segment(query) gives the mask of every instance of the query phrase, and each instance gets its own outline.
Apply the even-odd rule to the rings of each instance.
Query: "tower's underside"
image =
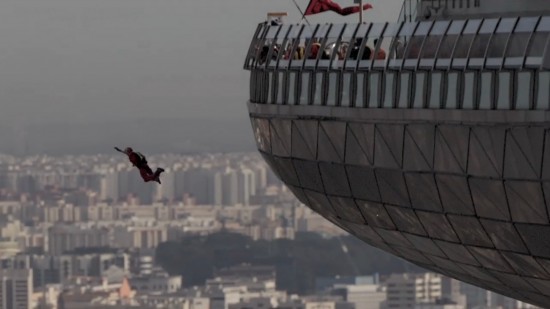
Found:
[[[249,110],[258,147],[266,161],[302,202],[332,222],[368,243],[426,268],[520,300],[546,307],[550,304],[550,124],[549,113],[537,111],[493,111],[385,109],[357,109],[340,107],[271,105],[248,103]]]

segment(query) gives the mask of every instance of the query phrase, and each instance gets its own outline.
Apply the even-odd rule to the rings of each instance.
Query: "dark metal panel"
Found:
[[[272,150],[274,155],[285,157],[290,157],[291,143],[291,121],[283,119],[274,118],[270,120],[271,126],[271,132]]]
[[[382,204],[360,200],[356,200],[357,205],[367,222],[371,226],[385,229],[390,230],[396,230],[397,228],[388,214],[385,208]]]
[[[256,141],[257,146],[259,150],[269,153],[271,153],[271,142],[270,127],[269,120],[265,118],[251,118],[251,120],[253,131]]]
[[[509,252],[502,252],[502,255],[506,260],[510,266],[514,269],[516,273],[531,277],[542,279],[550,279],[550,275],[532,256],[521,254]]]
[[[516,229],[512,223],[498,221],[485,219],[480,219],[481,222],[496,248],[500,250],[505,250],[512,251],[520,253],[529,253],[518,233]]]
[[[292,147],[291,152],[293,157],[298,158],[309,160],[317,160],[317,147],[318,125],[318,121],[314,120],[293,120],[292,137]]]
[[[496,250],[481,248],[473,247],[469,247],[469,250],[482,265],[483,266],[488,269],[492,269],[501,272],[506,272],[510,273],[513,272],[512,268],[508,264]]]
[[[477,261],[467,249],[466,247],[460,244],[445,241],[435,240],[435,242],[440,248],[447,256],[450,260],[469,265],[480,266],[479,262]]]
[[[472,128],[472,134],[470,140],[468,163],[468,173],[472,175],[481,176],[502,177],[504,155],[505,133],[505,128],[501,127],[485,127],[477,126]]]
[[[517,229],[520,235],[527,246],[531,254],[536,255],[534,256],[549,258],[550,256],[550,238],[546,236],[550,234],[550,226],[546,226],[530,224],[516,224]]]
[[[544,199],[541,186],[539,182],[521,181],[515,181],[509,180],[504,183],[506,190],[506,196],[510,205],[510,211],[512,215],[512,220],[515,222],[535,223],[542,224],[548,224],[548,216],[544,202]]]
[[[397,229],[403,232],[409,233],[417,235],[427,236],[428,235],[413,209],[408,208],[392,206],[387,205],[386,209],[395,224]],[[432,251],[436,251],[436,249],[432,249]]]
[[[405,173],[405,177],[410,194],[411,201],[413,208],[433,211],[442,212],[442,208],[433,173]]]
[[[541,172],[543,150],[545,129],[541,127],[515,127],[507,131],[505,154],[504,175],[505,178],[525,179],[539,179]]]
[[[464,215],[474,215],[475,213],[469,186],[468,187],[467,178],[463,176],[436,174],[435,177],[442,204],[445,212]]]
[[[446,258],[446,256],[443,252],[434,242],[434,241],[426,237],[424,237],[408,234],[403,234],[415,248],[420,251],[423,252],[427,253],[434,256]]]
[[[349,182],[351,187],[352,194],[355,198],[364,199],[369,201],[380,202],[381,200],[377,180],[374,173],[373,169],[361,166],[351,166],[346,166],[347,174],[349,178]]]
[[[333,208],[341,219],[351,222],[359,224],[365,224],[365,220],[363,216],[355,203],[354,199],[340,197],[328,196],[329,200],[331,203]]]
[[[447,217],[452,225],[455,232],[458,236],[463,244],[468,245],[487,247],[491,248],[494,247],[492,242],[477,218],[468,216],[448,215]]]
[[[403,152],[404,126],[399,124],[377,124],[375,128],[375,164],[377,167],[398,168],[402,168]]]
[[[324,162],[319,162],[319,168],[321,175],[322,180],[327,194],[342,196],[351,196],[350,186],[349,186],[347,177],[344,165]]]
[[[469,183],[477,216],[485,218],[505,220],[509,221],[511,218],[502,181],[498,180],[483,179],[473,178],[469,178]]]
[[[296,159],[292,161],[297,173],[301,186],[304,188],[320,192],[324,192],[324,189],[321,178],[317,163],[315,162],[300,160]]]
[[[459,239],[452,228],[445,215],[440,213],[436,213],[420,211],[415,211],[418,217],[422,223],[428,234],[431,238],[454,242],[458,243]]]
[[[318,159],[321,161],[335,162],[344,163],[344,156],[346,136],[346,123],[334,121],[321,121],[319,129],[319,140],[318,144],[319,150]]]
[[[345,162],[350,164],[363,165],[373,165],[374,161],[374,124],[349,123],[347,128],[346,141]]]
[[[433,167],[435,146],[435,126],[430,124],[410,124],[406,126],[405,137],[403,165],[405,170],[418,171],[432,171]]]
[[[376,179],[379,186],[381,196],[383,202],[395,205],[400,206],[410,207],[410,201],[406,184],[404,180],[403,175],[400,171],[384,170],[378,169],[380,170],[375,170]]]
[[[435,153],[434,166],[436,171],[443,172],[465,173],[467,166],[468,152],[470,133],[470,128],[466,126],[441,125],[436,127]]]

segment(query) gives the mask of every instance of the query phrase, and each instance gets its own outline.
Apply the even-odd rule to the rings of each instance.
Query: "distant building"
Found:
[[[375,274],[371,276],[346,276],[324,277],[319,277],[315,279],[315,288],[316,292],[323,292],[334,287],[336,285],[372,285],[379,284],[379,278],[378,274]]]
[[[142,275],[134,276],[129,279],[129,282],[133,290],[134,290],[138,293],[149,293],[153,292],[172,293],[177,291],[181,289],[182,281],[181,276],[170,276],[165,273],[155,273],[148,275]]]
[[[335,285],[332,291],[332,295],[337,295],[341,296],[344,300],[355,305],[355,309],[380,309],[386,301],[386,290],[383,286],[375,284],[366,284],[364,285]]]
[[[33,281],[32,270],[28,269],[5,269],[0,271],[0,309],[32,309],[31,297],[33,293],[33,287],[32,283]]]
[[[71,251],[77,248],[106,247],[110,245],[109,236],[109,230],[106,228],[87,228],[79,226],[69,225],[58,225],[51,227],[48,231],[49,240],[48,247],[48,252],[53,255],[60,255],[66,252]]]
[[[423,303],[434,303],[442,297],[441,288],[441,275],[433,273],[425,273],[423,274],[393,274],[386,280],[387,292],[387,307],[396,309],[407,308],[414,308],[415,305]]]
[[[414,309],[466,309],[466,307],[462,305],[452,304],[445,304],[427,303],[421,303],[414,306]]]

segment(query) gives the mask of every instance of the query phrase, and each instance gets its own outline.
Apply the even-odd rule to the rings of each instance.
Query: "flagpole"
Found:
[[[310,26],[311,26],[309,22],[305,16],[305,12],[303,12],[297,3],[296,0],[292,0],[298,10],[302,16],[302,19],[300,20],[305,20],[309,27]]]
[[[359,9],[360,9],[359,19],[359,23],[362,23],[363,21],[363,0],[360,0],[360,5]]]
[[[354,0],[355,5],[356,4],[359,4],[359,23],[362,23],[363,21],[363,0]]]

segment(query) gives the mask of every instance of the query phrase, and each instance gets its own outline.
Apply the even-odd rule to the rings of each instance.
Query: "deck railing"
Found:
[[[260,24],[255,33],[246,58],[245,69],[286,70],[404,70],[462,69],[491,70],[514,69],[550,69],[550,16],[535,17],[492,18],[482,19],[429,21],[413,22],[361,24],[320,24],[316,25],[288,24],[273,26],[266,24]]]

